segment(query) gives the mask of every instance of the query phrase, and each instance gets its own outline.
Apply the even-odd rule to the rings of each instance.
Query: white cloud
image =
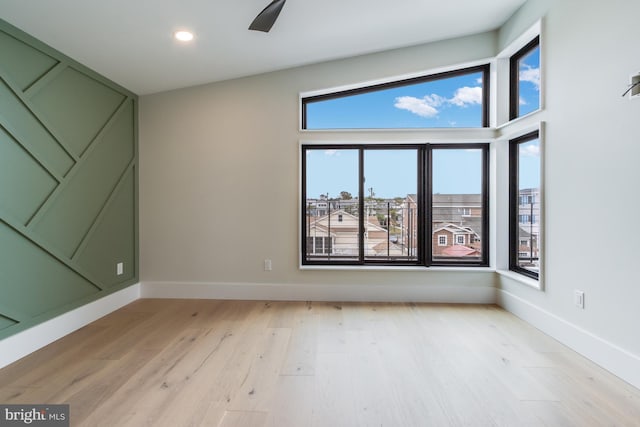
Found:
[[[539,90],[540,86],[540,68],[533,68],[527,64],[523,64],[519,72],[519,80],[522,81],[533,83],[536,89]]]
[[[450,105],[454,105],[460,107],[464,107],[475,104],[481,105],[482,101],[483,91],[482,87],[469,87],[465,86],[457,89],[452,98],[447,98],[436,94],[426,95],[422,98],[418,98],[411,96],[396,97],[394,107],[406,110],[421,117],[428,118],[437,116],[439,112],[438,107]]]
[[[532,145],[528,144],[520,147],[520,155],[527,157],[539,157],[540,155],[540,146],[538,145]]]
[[[409,96],[405,96],[396,98],[394,106],[397,108],[407,110],[421,117],[433,117],[437,115],[439,111],[434,107],[441,105],[443,98],[434,94],[432,95],[428,95],[422,98],[417,98]]]
[[[434,107],[436,107],[440,106],[448,101],[445,97],[442,97],[436,94],[432,94],[430,95],[426,95],[423,99],[430,105]]]
[[[522,97],[519,97],[519,105],[527,105],[527,104],[526,100]]]
[[[329,150],[325,150],[325,152],[324,152],[326,156],[332,156],[337,154],[338,150],[334,149],[327,149]]]
[[[482,97],[483,91],[481,87],[466,87],[466,86],[457,89],[454,95],[455,96],[447,101],[450,103],[462,107],[471,104],[482,104]]]

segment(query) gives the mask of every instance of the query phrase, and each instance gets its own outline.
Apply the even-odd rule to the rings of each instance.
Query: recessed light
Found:
[[[184,41],[184,42],[193,40],[194,36],[192,32],[186,31],[178,31],[174,33],[175,40],[176,39],[180,41]]]

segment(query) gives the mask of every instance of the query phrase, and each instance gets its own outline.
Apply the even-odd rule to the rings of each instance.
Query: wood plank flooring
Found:
[[[271,302],[196,300],[139,300],[0,370],[0,403],[69,403],[72,426],[238,426],[317,427],[373,426],[640,426],[640,391],[607,372],[497,306],[364,303]]]

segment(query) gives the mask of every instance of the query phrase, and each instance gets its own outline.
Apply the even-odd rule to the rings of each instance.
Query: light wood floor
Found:
[[[216,301],[206,300],[138,300],[0,371],[0,403],[70,403],[73,426],[273,426],[284,427],[327,426],[640,426],[640,391],[610,374],[498,307],[450,305]]]

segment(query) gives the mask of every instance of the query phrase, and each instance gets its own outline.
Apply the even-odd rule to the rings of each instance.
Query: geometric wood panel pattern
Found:
[[[5,130],[38,161],[58,180],[65,176],[74,164],[74,158],[69,154],[60,141],[56,140],[39,118],[29,107],[28,103],[21,95],[21,91],[15,86],[11,87],[11,81],[0,68],[0,114],[0,123]],[[3,54],[0,58],[0,67],[7,58]]]
[[[19,89],[24,90],[28,88],[37,80],[59,63],[56,59],[5,32],[0,31],[0,51],[3,55],[11,58],[11,61],[2,61],[3,68],[6,70],[8,77],[18,85]]]
[[[129,285],[137,281],[137,96],[8,24],[0,19],[0,159],[0,339]],[[116,274],[116,263],[123,263],[124,274]]]
[[[107,123],[112,115],[124,99],[124,95],[93,79],[71,67],[67,67],[52,78],[50,82],[39,90],[31,98],[41,117],[45,118],[49,129],[62,140],[71,151],[72,155],[80,156]]]
[[[68,257],[72,257],[87,232],[134,157],[134,147],[132,143],[133,127],[133,104],[129,100],[123,106],[83,156],[56,189],[54,193],[30,222],[29,227],[39,237],[53,244]]]
[[[26,224],[38,210],[42,204],[56,187],[58,183],[33,157],[4,130],[0,126],[0,195],[0,209],[13,215],[22,224]],[[15,185],[16,181],[23,184]]]
[[[107,287],[117,285],[122,279],[133,279],[135,274],[130,265],[126,265],[122,276],[116,276],[113,267],[121,259],[134,259],[135,246],[129,237],[135,232],[134,226],[135,222],[135,168],[129,168],[121,181],[117,190],[107,207],[101,212],[102,216],[91,231],[79,249],[75,258],[80,266],[94,274],[98,282]],[[122,217],[127,214],[129,218]]]

